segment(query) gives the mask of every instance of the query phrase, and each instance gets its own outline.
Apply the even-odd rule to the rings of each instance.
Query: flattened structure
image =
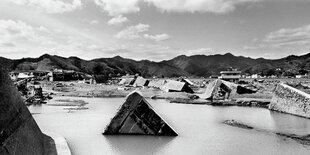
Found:
[[[167,124],[144,98],[137,92],[134,92],[128,95],[125,102],[106,128],[103,134],[110,135],[152,135],[173,136],[177,136],[177,133]]]

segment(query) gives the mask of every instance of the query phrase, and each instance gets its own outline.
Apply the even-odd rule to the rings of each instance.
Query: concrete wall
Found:
[[[283,112],[299,116],[310,118],[310,95],[304,92],[292,87],[282,83],[276,86],[273,97],[269,106],[269,109],[272,110]]]
[[[8,74],[4,72],[0,68],[0,154],[7,155],[40,155],[44,154],[44,136],[26,106],[23,102],[18,91],[17,90],[9,79]]]

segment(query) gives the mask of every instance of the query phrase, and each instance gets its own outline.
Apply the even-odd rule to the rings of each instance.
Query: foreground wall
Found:
[[[44,147],[44,136],[28,110],[26,106],[23,102],[21,98],[19,93],[13,85],[9,78],[7,73],[3,72],[0,67],[0,155],[40,155],[45,154]]]
[[[273,97],[269,106],[269,109],[272,110],[283,112],[299,116],[310,118],[310,95],[304,92],[292,87],[282,83],[276,86]]]

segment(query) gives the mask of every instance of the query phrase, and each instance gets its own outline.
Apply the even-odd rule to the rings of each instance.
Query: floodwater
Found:
[[[302,144],[294,140],[276,135],[275,132],[301,135],[310,134],[310,120],[303,118],[275,112],[271,112],[267,109],[242,107],[219,107],[204,105],[173,104],[165,100],[148,100],[155,110],[178,132],[179,136],[175,137],[135,136],[105,136],[101,134],[111,119],[115,114],[120,105],[124,102],[124,98],[73,98],[76,99],[82,99],[90,103],[86,105],[89,109],[70,113],[59,106],[49,106],[45,105],[28,107],[43,132],[54,132],[60,134],[66,138],[73,155],[89,155],[122,154],[130,155],[161,154],[194,155],[198,154],[219,155],[246,155],[250,154],[257,155],[273,155],[277,154],[282,155],[310,155],[310,146]],[[233,119],[257,128],[254,130],[249,130],[235,127],[223,124],[222,122],[229,119]],[[49,102],[52,102],[60,97],[55,98]]]

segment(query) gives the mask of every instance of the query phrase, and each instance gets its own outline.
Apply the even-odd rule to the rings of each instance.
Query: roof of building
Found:
[[[136,78],[134,85],[137,86],[146,86],[148,84],[148,80],[143,78],[144,77],[140,77],[140,76]]]
[[[167,81],[164,85],[165,88],[163,89],[168,90],[182,91],[183,87],[185,86],[185,82],[181,82],[172,80],[167,80]]]

